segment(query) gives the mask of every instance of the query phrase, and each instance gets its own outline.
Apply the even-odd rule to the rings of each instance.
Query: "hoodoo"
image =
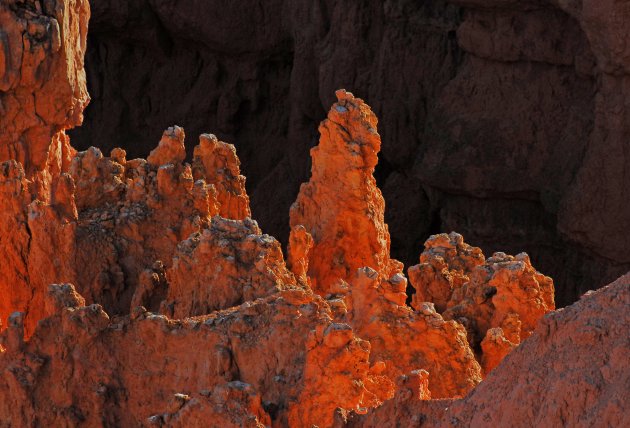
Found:
[[[391,257],[385,203],[374,176],[381,144],[376,115],[363,100],[344,90],[337,91],[337,100],[320,126],[320,143],[311,150],[313,172],[292,206],[286,260],[280,242],[264,232],[254,219],[235,147],[210,134],[202,134],[188,161],[184,128],[168,127],[147,158],[128,159],[126,151],[118,147],[105,154],[95,146],[81,152],[72,148],[64,130],[79,124],[88,98],[83,67],[89,6],[85,0],[13,0],[0,4],[0,372],[0,427],[26,426],[303,427],[421,425],[434,427],[499,425],[526,426],[628,426],[630,277],[626,276],[570,306],[556,312],[553,280],[535,269],[527,254],[495,253],[488,257],[455,232],[430,236],[407,280],[403,264]]]

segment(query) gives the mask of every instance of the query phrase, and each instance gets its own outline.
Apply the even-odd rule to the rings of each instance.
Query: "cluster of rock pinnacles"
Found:
[[[63,130],[78,124],[88,99],[83,66],[89,11],[87,0],[11,1],[0,4],[0,311],[0,398],[0,426],[344,426],[381,426],[393,423],[436,426],[499,424],[607,423],[616,426],[628,420],[622,400],[629,373],[627,326],[630,302],[627,277],[565,310],[554,312],[553,281],[535,270],[526,254],[511,256],[499,252],[487,258],[456,233],[430,236],[416,266],[408,268],[409,286],[401,263],[390,257],[390,237],[384,219],[385,202],[373,176],[381,144],[375,115],[362,100],[343,90],[320,127],[320,144],[312,149],[312,177],[302,188],[290,212],[291,231],[285,258],[278,240],[262,232],[252,217],[235,147],[203,133],[188,163],[182,127],[170,127],[147,159],[128,159],[123,149],[114,149],[108,157],[96,148],[77,153]],[[406,304],[409,289],[414,289],[411,305]]]
[[[108,158],[95,148],[73,155],[65,171],[39,179],[51,197],[47,198],[16,160],[3,163],[0,188],[13,222],[3,221],[4,233],[13,235],[4,256],[17,262],[2,269],[11,282],[3,282],[0,316],[8,320],[2,344],[12,377],[4,380],[8,390],[34,389],[48,396],[36,405],[58,407],[58,414],[45,417],[49,423],[74,417],[98,423],[105,415],[123,423],[188,424],[202,416],[240,424],[269,425],[273,419],[294,426],[331,426],[340,411],[361,414],[395,397],[401,379],[417,378],[419,399],[463,397],[535,328],[536,322],[554,307],[552,280],[533,269],[525,253],[514,257],[498,253],[487,259],[455,233],[431,236],[418,264],[408,270],[415,293],[411,307],[406,304],[408,284],[401,263],[390,258],[384,201],[373,176],[380,144],[376,117],[363,101],[340,89],[338,99],[320,128],[321,143],[312,150],[312,179],[303,186],[291,212],[291,230],[286,264],[279,242],[262,232],[252,217],[235,148],[208,134],[201,135],[190,164],[186,162],[184,130],[176,126],[168,129],[147,159],[127,160],[123,150],[115,149]],[[21,410],[26,420],[36,420],[37,409],[23,402]],[[43,391],[61,382],[66,385],[65,391]],[[86,388],[97,388],[94,394],[79,393]]]

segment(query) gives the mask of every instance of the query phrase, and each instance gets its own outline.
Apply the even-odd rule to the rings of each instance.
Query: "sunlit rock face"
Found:
[[[484,373],[488,373],[513,349],[523,340],[529,337],[543,315],[555,308],[553,281],[533,268],[527,254],[523,253],[513,256],[498,252],[486,260],[480,249],[466,244],[461,235],[454,233],[432,236],[425,244],[425,250],[420,256],[420,264],[409,268],[409,275],[416,292],[412,304],[417,310],[426,306],[426,302],[432,302],[445,319],[454,319],[466,327],[468,339],[471,347],[477,351]]]
[[[43,1],[35,0],[7,0],[0,3],[0,161],[14,159],[21,162],[27,174],[32,175],[46,171],[55,176],[67,169],[69,160],[74,152],[63,130],[82,124],[83,111],[89,100],[86,85],[84,61],[90,7],[87,0],[68,1],[62,0]]]
[[[0,164],[0,381],[0,426],[288,426],[295,427],[429,423],[434,426],[475,425],[490,421],[531,426],[546,421],[624,424],[627,372],[628,277],[562,311],[554,312],[553,280],[534,269],[527,255],[496,253],[487,258],[456,233],[431,236],[417,265],[408,270],[415,293],[409,306],[403,264],[392,258],[384,202],[373,175],[381,145],[376,116],[364,101],[341,89],[322,126],[320,144],[312,150],[312,174],[291,210],[291,230],[286,261],[280,243],[253,220],[236,149],[211,134],[201,134],[190,164],[186,158],[186,133],[181,126],[168,127],[146,159],[129,159],[122,148],[103,154],[99,149],[54,151],[55,144],[64,136],[56,131],[40,141],[11,138],[8,146],[44,147],[66,160],[42,164],[19,153]],[[36,21],[54,34],[54,20],[67,24],[59,41],[80,50],[88,7],[80,1],[6,1],[0,9],[0,19]],[[73,92],[69,101],[55,101],[45,78],[35,93],[81,114],[83,91]],[[67,58],[65,76],[71,81],[83,70]],[[551,384],[575,393],[575,400],[556,396]],[[43,61],[71,48],[48,51],[44,36]],[[538,393],[524,395],[515,385],[533,386]]]
[[[401,379],[401,387],[393,400],[364,415],[349,414],[342,418],[348,426],[367,427],[388,426],[392,420],[404,427],[424,423],[431,427],[484,426],[490,425],[523,427],[540,426],[627,426],[630,422],[626,401],[630,379],[630,362],[626,356],[630,349],[630,341],[626,332],[629,321],[630,291],[630,275],[625,275],[609,285],[595,292],[588,293],[577,303],[561,310],[548,313],[538,324],[531,336],[515,349],[471,394],[460,400],[425,400],[417,399],[424,389],[420,377]]]
[[[246,174],[253,213],[262,229],[286,245],[289,233],[289,208],[310,173],[309,149],[318,143],[317,124],[325,118],[338,88],[345,87],[367,100],[378,117],[382,146],[376,177],[388,207],[386,215],[392,242],[392,255],[409,266],[417,262],[418,247],[433,234],[456,231],[489,256],[500,250],[512,255],[526,250],[536,267],[555,280],[557,306],[569,305],[587,290],[602,286],[630,269],[630,228],[624,171],[630,167],[623,150],[628,139],[625,73],[629,64],[627,52],[627,8],[624,2],[549,0],[502,1],[498,0],[367,0],[352,3],[342,0],[280,0],[228,2],[224,0],[94,0],[86,63],[91,102],[85,113],[85,125],[72,131],[74,147],[84,150],[93,145],[108,153],[120,145],[133,157],[146,157],[165,127],[176,122],[192,136],[211,131],[221,139],[236,144]],[[191,157],[196,140],[188,139],[187,152]]]

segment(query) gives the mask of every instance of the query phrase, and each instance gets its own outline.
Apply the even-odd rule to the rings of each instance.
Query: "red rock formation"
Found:
[[[151,282],[144,279],[143,286],[138,289],[143,271],[159,260],[169,268],[178,243],[209,225],[211,217],[221,211],[220,199],[228,204],[227,213],[237,218],[249,212],[247,197],[242,195],[244,178],[230,173],[238,170],[238,159],[226,157],[224,150],[233,153],[226,144],[222,150],[210,151],[204,149],[203,136],[198,158],[207,164],[226,167],[208,170],[209,178],[205,180],[203,168],[196,168],[194,178],[190,166],[184,163],[184,129],[174,127],[168,129],[147,161],[141,159],[127,160],[124,151],[116,149],[108,159],[98,149],[92,148],[73,157],[67,173],[52,181],[52,200],[40,199],[37,195],[38,184],[28,179],[17,163],[5,163],[1,179],[6,197],[0,202],[8,206],[2,209],[7,242],[3,247],[5,259],[17,261],[5,268],[4,280],[0,281],[0,292],[11,296],[11,304],[0,304],[0,315],[5,319],[14,310],[24,311],[27,336],[31,334],[37,321],[46,314],[41,311],[43,294],[49,283],[71,281],[90,303],[98,302],[113,314],[125,314],[132,301],[143,302],[153,310],[158,310],[160,299],[151,297],[146,288]],[[165,296],[166,288],[162,285],[156,293]],[[220,185],[219,191],[208,181]]]
[[[288,209],[310,172],[308,150],[316,141],[316,126],[324,118],[338,87],[350,88],[367,100],[377,114],[383,143],[377,178],[388,206],[386,217],[392,239],[392,256],[408,265],[417,263],[418,245],[437,231],[458,231],[489,255],[498,250],[513,254],[526,250],[537,267],[555,279],[559,307],[569,304],[590,288],[602,286],[629,270],[630,219],[625,172],[630,166],[622,151],[630,133],[626,124],[624,73],[628,68],[626,40],[628,14],[624,3],[606,0],[560,1],[434,0],[427,2],[364,0],[360,2],[295,0],[241,1],[227,5],[225,0],[100,0],[92,4],[87,60],[88,84],[93,101],[86,111],[86,125],[73,131],[73,143],[84,150],[93,144],[108,152],[120,144],[134,157],[148,155],[165,124],[179,123],[193,136],[211,129],[224,141],[235,142],[247,176],[253,211],[263,230],[286,243],[288,239]]]
[[[410,281],[416,290],[413,297],[414,307],[424,302],[434,302],[437,311],[441,313],[445,311],[455,290],[460,288],[469,281],[469,276],[475,267],[484,264],[485,258],[480,249],[469,245],[465,243],[462,236],[456,233],[447,234],[434,235],[425,242],[425,249],[420,256],[420,264],[410,267],[408,271]]]
[[[400,273],[387,281],[379,280],[377,272],[369,268],[363,268],[358,271],[346,294],[342,301],[348,306],[347,313],[341,313],[340,318],[346,320],[352,325],[358,336],[369,340],[372,345],[372,361],[383,361],[387,364],[384,374],[395,380],[400,376],[420,369],[428,371],[429,384],[428,388],[432,397],[437,398],[464,396],[481,381],[480,368],[466,339],[466,331],[462,325],[454,321],[445,321],[441,315],[436,312],[432,305],[425,305],[416,311],[405,305],[407,281]]]
[[[336,318],[353,326],[359,336],[372,342],[372,363],[389,362],[383,373],[393,379],[417,369],[428,369],[431,394],[437,398],[464,395],[480,381],[480,369],[466,341],[465,330],[456,322],[447,322],[429,306],[416,312],[405,305],[407,281],[402,274],[402,264],[390,258],[388,229],[384,221],[384,201],[372,175],[380,146],[380,138],[376,129],[376,118],[365,102],[340,89],[337,93],[339,100],[331,109],[328,118],[320,126],[321,138],[320,145],[312,149],[312,178],[302,188],[291,210],[292,244],[289,248],[289,260],[303,260],[308,257],[308,276],[315,292],[329,297]],[[305,232],[312,236],[313,246],[309,251],[304,251],[304,245],[294,245]]]
[[[213,134],[201,134],[199,141],[199,145],[195,147],[193,161],[193,174],[196,179],[204,179],[208,184],[212,184],[217,190],[217,196],[220,207],[219,213],[223,218],[242,220],[251,216],[249,200],[245,187],[245,177],[240,174],[240,162],[236,154],[235,146],[219,141]]]
[[[0,162],[12,159],[22,163],[29,178],[38,172],[47,171],[54,175],[66,170],[73,151],[63,130],[82,124],[83,111],[89,100],[83,67],[90,10],[88,0],[79,0],[71,3],[59,0],[48,1],[30,0],[6,0],[0,6]]]
[[[185,394],[174,394],[169,406],[173,407],[163,414],[153,416],[148,419],[149,425],[185,428],[187,427],[212,425],[230,428],[263,428],[271,425],[271,419],[264,409],[260,397],[249,384],[239,381],[233,381],[190,396]]]
[[[626,275],[607,287],[584,296],[578,303],[546,315],[529,338],[516,349],[465,399],[420,401],[406,394],[364,415],[353,415],[348,422],[350,426],[386,426],[392,420],[403,427],[423,423],[432,427],[481,426],[509,426],[520,427],[543,426],[627,426],[630,422],[626,401],[630,379],[630,361],[627,357],[630,347],[627,331],[630,302],[630,275]]]
[[[630,277],[626,275],[606,288],[586,295],[577,303],[567,308],[546,315],[529,338],[507,357],[505,361],[467,398],[450,406],[443,426],[507,425],[519,427],[534,426],[627,426],[630,422],[625,401],[628,394],[630,382],[630,359],[626,358],[630,350],[630,342],[627,330],[630,320],[628,309],[630,305]]]
[[[196,318],[174,320],[139,309],[130,316],[113,319],[98,305],[82,306],[84,302],[71,285],[53,285],[49,290],[48,305],[55,308],[52,316],[42,321],[28,342],[22,342],[23,326],[21,317],[13,316],[2,337],[2,344],[6,351],[0,354],[0,366],[6,375],[0,381],[0,390],[4,398],[0,403],[0,424],[29,425],[36,420],[48,426],[82,422],[91,426],[116,425],[133,426],[149,422],[182,423],[204,416],[216,418],[205,421],[211,425],[232,421],[239,406],[263,423],[269,420],[265,412],[272,412],[276,423],[294,426],[331,426],[335,408],[340,407],[348,410],[359,409],[374,399],[364,385],[370,383],[369,343],[355,337],[352,330],[331,322],[327,306],[322,299],[304,290],[287,291],[237,307]],[[222,399],[225,409],[215,412]],[[198,403],[189,401],[192,394]]]
[[[376,131],[377,121],[376,116],[364,102],[342,89],[337,92],[338,101],[331,109],[326,120],[322,122],[319,129],[321,134],[320,144],[311,150],[312,162],[312,176],[309,182],[303,185],[296,201],[291,208],[291,227],[304,226],[313,239],[313,247],[309,254],[308,275],[311,279],[313,289],[320,294],[327,294],[338,280],[350,281],[358,268],[369,266],[385,279],[402,271],[402,264],[390,258],[389,252],[390,240],[387,226],[384,221],[384,201],[372,174],[378,160],[377,155],[380,149],[380,137]]]
[[[626,279],[566,310],[540,318],[553,307],[553,282],[533,268],[525,253],[514,257],[498,253],[485,260],[480,250],[466,245],[458,234],[433,236],[418,266],[411,270],[418,291],[412,308],[405,304],[407,284],[400,262],[390,258],[388,229],[384,219],[384,203],[373,176],[380,144],[375,115],[364,102],[341,90],[339,100],[321,126],[322,142],[313,151],[313,178],[304,185],[291,214],[292,230],[287,268],[278,241],[262,232],[252,219],[235,149],[209,135],[202,135],[191,166],[185,162],[185,131],[180,127],[169,128],[147,159],[127,160],[125,150],[115,148],[107,158],[96,148],[74,154],[65,169],[41,169],[32,174],[14,159],[0,164],[0,231],[3,280],[0,284],[0,315],[8,322],[0,337],[0,425],[175,426],[331,426],[345,423],[372,426],[391,422],[476,425],[487,421],[528,423],[594,420],[594,414],[613,424],[624,422],[623,402],[610,397],[626,382],[628,342],[624,336],[629,288]],[[547,398],[553,407],[537,403],[556,369],[561,373],[555,384],[580,391],[576,400]],[[510,383],[513,375],[520,385],[538,385],[540,392],[525,397],[530,413],[522,409],[523,392]],[[42,11],[39,1],[11,2],[8,11],[29,10]],[[460,400],[433,400],[467,395],[482,379],[476,352],[486,373],[496,367],[485,383]],[[603,344],[606,365],[599,364],[591,344]],[[586,417],[573,408],[586,402],[596,409]],[[531,368],[538,355],[546,364]],[[570,356],[555,361],[558,350]],[[524,339],[524,345],[500,361]]]
[[[434,427],[438,425],[443,417],[445,408],[455,400],[444,399],[431,401],[427,386],[427,373],[423,371],[416,371],[398,378],[398,387],[396,395],[381,406],[362,415],[356,413],[343,415],[339,425],[351,427],[367,427],[408,426]]]
[[[292,271],[298,280],[311,286],[310,281],[307,275],[309,259],[309,253],[313,246],[313,239],[304,226],[300,225],[292,228],[290,233],[289,242],[287,246],[288,257],[287,264],[288,268]]]
[[[272,237],[262,234],[256,223],[250,219],[243,221],[229,220],[218,216],[213,218],[208,228],[194,234],[179,244],[173,260],[172,267],[167,271],[168,285],[165,312],[176,318],[181,318],[207,314],[220,309],[225,309],[274,294],[281,290],[296,287],[294,276],[286,268],[279,243]]]
[[[472,247],[465,243],[462,236],[456,233],[432,236],[425,244],[425,250],[420,257],[421,264],[409,268],[410,281],[416,290],[413,300],[413,306],[419,309],[426,301],[433,302],[446,319],[454,319],[466,326],[471,347],[477,350],[481,347],[480,361],[486,375],[513,349],[533,331],[538,321],[548,312],[555,308],[553,281],[533,268],[527,255],[523,252],[515,257],[498,252],[486,260],[479,248]]]

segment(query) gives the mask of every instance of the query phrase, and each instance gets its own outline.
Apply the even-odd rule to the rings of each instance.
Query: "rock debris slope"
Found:
[[[406,304],[408,286],[401,263],[390,257],[390,235],[384,219],[384,201],[373,175],[381,145],[376,116],[365,102],[342,89],[321,128],[321,144],[312,150],[313,172],[291,210],[291,232],[286,263],[279,242],[264,233],[253,219],[235,148],[212,135],[201,134],[190,165],[186,160],[184,128],[169,127],[146,159],[128,159],[125,151],[116,147],[106,156],[96,147],[76,153],[62,132],[75,124],[86,97],[80,59],[89,5],[77,0],[13,1],[0,5],[1,16],[9,29],[33,29],[23,20],[36,19],[60,45],[49,51],[44,42],[42,63],[66,64],[67,70],[28,90],[72,112],[58,123],[48,122],[47,144],[15,134],[8,137],[8,159],[0,163],[0,393],[0,426],[261,426],[330,427],[342,424],[423,423],[444,425],[515,421],[532,424],[605,420],[613,424],[624,422],[624,400],[616,397],[627,385],[627,278],[565,310],[545,315],[554,308],[553,281],[535,270],[526,254],[485,256],[455,233],[432,236],[410,275],[416,291],[411,307]],[[548,384],[577,392],[576,399],[555,397]],[[44,162],[15,148],[31,148],[57,161]],[[77,86],[69,99],[55,98],[63,95],[65,78]],[[13,85],[1,95],[17,97],[25,88]],[[513,388],[513,378],[539,389]],[[22,118],[40,113],[36,110],[11,112]],[[55,55],[71,52],[67,60],[57,62]],[[2,41],[25,37],[19,30]],[[538,355],[546,365],[531,367]]]

